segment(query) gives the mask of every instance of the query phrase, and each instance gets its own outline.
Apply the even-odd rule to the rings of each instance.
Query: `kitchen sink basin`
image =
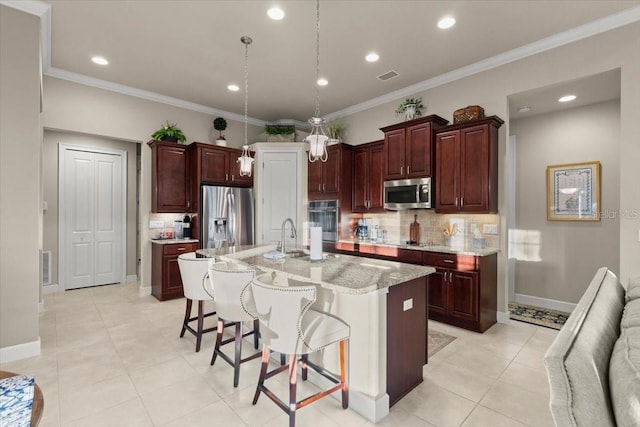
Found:
[[[288,258],[309,258],[310,256],[308,252],[300,250],[295,250],[297,251],[291,251],[286,253],[285,257]]]

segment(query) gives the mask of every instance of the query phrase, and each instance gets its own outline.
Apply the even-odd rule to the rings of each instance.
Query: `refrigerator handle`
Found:
[[[227,195],[228,199],[228,207],[229,205],[228,214],[227,228],[228,242],[229,246],[235,246],[236,242],[235,243],[236,238],[235,234],[236,228],[236,220],[237,222],[236,213],[235,195],[230,191]]]

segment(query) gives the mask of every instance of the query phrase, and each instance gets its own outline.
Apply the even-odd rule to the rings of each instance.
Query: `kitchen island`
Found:
[[[422,381],[422,367],[426,364],[427,332],[427,276],[435,271],[435,268],[340,254],[324,254],[321,262],[311,262],[308,255],[302,251],[282,259],[274,260],[266,258],[264,254],[276,250],[274,245],[248,247],[233,252],[223,249],[204,249],[197,251],[203,255],[227,261],[243,263],[264,271],[276,273],[276,284],[295,281],[318,284],[317,299],[312,308],[336,315],[351,326],[351,336],[349,346],[349,373],[350,407],[372,421],[377,422],[387,415],[390,407]],[[338,346],[331,346],[311,356],[312,360],[334,372],[338,370]],[[326,380],[320,376],[312,376],[310,371],[309,380],[324,386]]]

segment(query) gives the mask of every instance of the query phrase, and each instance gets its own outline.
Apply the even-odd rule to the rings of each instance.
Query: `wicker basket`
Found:
[[[484,110],[482,107],[475,105],[477,106],[468,106],[464,108],[454,111],[453,116],[453,122],[454,124],[466,122],[480,119],[484,118]]]

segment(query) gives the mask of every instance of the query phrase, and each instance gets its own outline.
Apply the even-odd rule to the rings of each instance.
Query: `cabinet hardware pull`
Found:
[[[458,207],[458,197],[456,197],[455,200],[455,206]]]
[[[228,180],[228,174],[229,173],[225,174],[225,180],[229,181]]]
[[[461,207],[464,207],[464,197],[461,197]]]
[[[400,175],[403,175],[404,173],[404,166],[401,166],[400,173]]]
[[[176,249],[179,251],[186,251],[186,248],[182,247]]]
[[[410,166],[407,166],[407,175],[410,174]]]
[[[452,263],[456,262],[454,260],[446,259],[442,261],[445,263]]]
[[[322,185],[322,191],[324,192],[326,187],[324,183]]]

